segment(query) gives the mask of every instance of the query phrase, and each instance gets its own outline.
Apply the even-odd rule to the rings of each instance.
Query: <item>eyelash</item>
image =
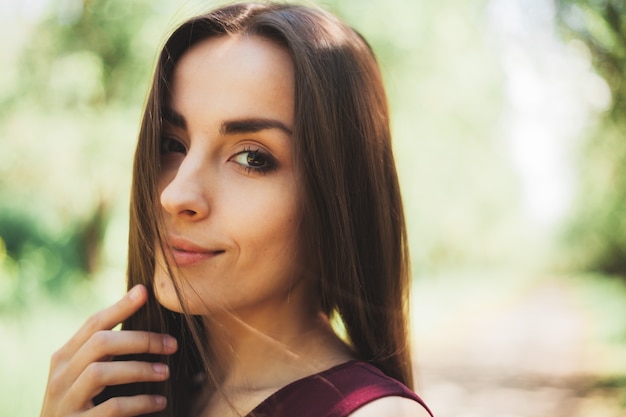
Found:
[[[278,165],[276,159],[268,153],[263,151],[259,148],[253,149],[250,147],[246,147],[241,151],[236,153],[229,158],[229,161],[232,161],[248,174],[266,174],[277,169]],[[186,146],[180,141],[172,137],[166,137],[161,137],[160,146],[160,150],[162,157],[166,157],[169,155],[179,153],[185,155],[187,154]],[[258,158],[260,157],[263,163],[263,166],[252,166],[246,165],[250,163],[249,155],[244,162],[242,162],[235,160],[239,157],[246,154],[253,154]],[[176,148],[171,150],[168,146],[174,145]]]
[[[277,169],[277,162],[274,157],[258,148],[254,150],[250,147],[246,147],[246,148],[230,157],[229,160],[235,163],[243,169],[247,173],[251,174],[252,173],[266,174],[272,171]],[[238,157],[247,154],[253,154],[257,157],[261,157],[264,166],[258,167],[247,165],[243,165],[250,163],[250,155],[246,158],[246,162],[242,163],[235,160]]]
[[[160,143],[160,152],[162,156],[166,156],[168,154],[181,153],[186,155],[187,151],[186,146],[180,141],[172,137],[165,136],[161,138]],[[167,145],[175,145],[181,148],[174,150],[167,148]]]

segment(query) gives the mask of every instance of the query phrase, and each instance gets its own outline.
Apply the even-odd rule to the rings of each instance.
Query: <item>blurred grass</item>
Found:
[[[582,274],[571,279],[573,287],[577,290],[579,298],[583,301],[593,320],[590,330],[592,334],[592,339],[597,342],[597,358],[596,369],[598,374],[607,381],[615,381],[617,387],[626,375],[626,285],[621,278],[613,276],[600,276],[596,274]],[[621,387],[626,390],[626,385],[622,384]]]
[[[0,314],[0,388],[0,417],[35,416],[39,414],[46,383],[50,357],[59,348],[76,332],[89,315],[113,302],[124,293],[123,279],[117,270],[102,275],[95,281],[79,285],[64,294],[63,299],[51,299],[45,296],[35,296],[28,309],[10,314]]]
[[[609,276],[575,275],[547,275],[543,272],[527,273],[519,270],[465,269],[419,278],[414,285],[413,330],[418,389],[439,417],[473,416],[497,417],[505,415],[524,417],[619,417],[624,415],[626,392],[626,345],[623,341],[626,331],[626,284]]]

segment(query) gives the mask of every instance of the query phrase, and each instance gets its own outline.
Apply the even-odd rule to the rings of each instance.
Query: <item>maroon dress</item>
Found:
[[[245,417],[345,417],[368,403],[381,398],[391,396],[398,396],[411,399],[419,403],[432,415],[425,403],[411,390],[396,380],[389,377],[373,366],[359,361],[349,361],[329,369],[293,382],[282,388],[269,397],[260,404],[250,413]]]

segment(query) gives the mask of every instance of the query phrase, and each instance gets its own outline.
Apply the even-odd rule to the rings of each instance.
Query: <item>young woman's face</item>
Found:
[[[291,133],[294,115],[294,83],[293,64],[288,52],[279,45],[260,37],[221,36],[202,41],[183,55],[174,72],[170,99],[164,111],[164,133],[162,139],[159,183],[160,201],[167,239],[163,244],[165,254],[158,250],[154,280],[157,299],[168,309],[181,312],[181,306],[164,263],[166,257],[174,270],[187,307],[192,314],[226,311],[241,313],[280,306],[300,292],[304,293],[299,264],[299,198],[294,166]]]

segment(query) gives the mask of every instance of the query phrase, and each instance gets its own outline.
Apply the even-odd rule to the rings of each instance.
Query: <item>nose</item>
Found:
[[[202,174],[201,166],[197,165],[194,166],[193,162],[185,158],[172,178],[162,190],[160,196],[160,202],[165,211],[172,215],[191,221],[198,221],[208,216],[209,212],[209,202],[207,190],[208,184],[202,179],[209,176]]]

